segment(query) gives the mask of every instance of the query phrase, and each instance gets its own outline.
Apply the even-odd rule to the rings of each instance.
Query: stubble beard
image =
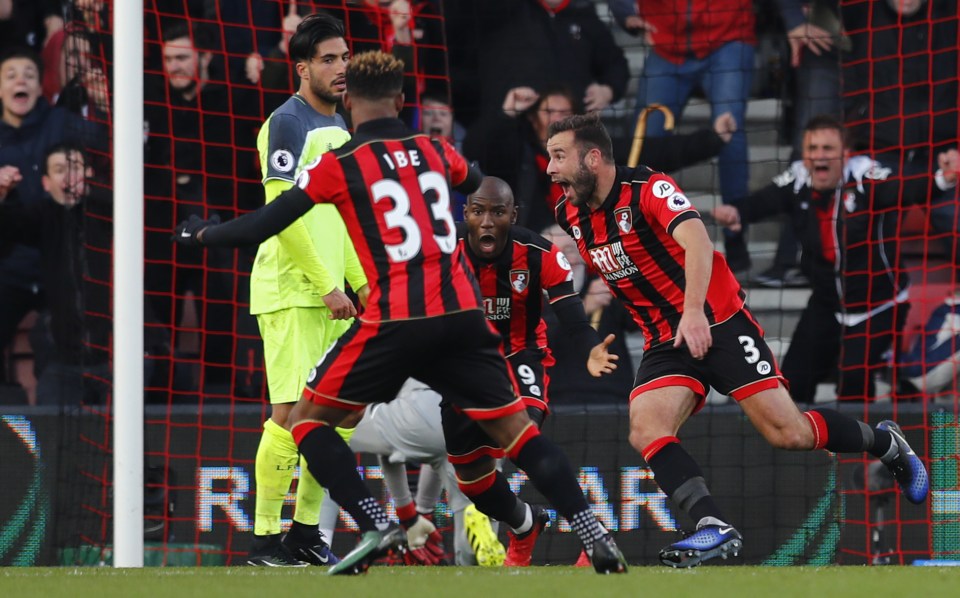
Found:
[[[185,85],[178,87],[173,85],[171,76],[169,87],[182,96],[187,97],[194,94],[197,91],[198,83],[196,78],[189,78],[187,83]]]
[[[578,206],[587,204],[596,192],[597,186],[597,174],[590,172],[582,158],[579,162],[578,171],[571,181],[570,185],[574,192],[576,200],[571,203]]]
[[[322,101],[328,104],[336,105],[341,101],[342,94],[338,92],[333,92],[330,88],[320,84],[311,84],[311,90],[315,96],[316,96]]]

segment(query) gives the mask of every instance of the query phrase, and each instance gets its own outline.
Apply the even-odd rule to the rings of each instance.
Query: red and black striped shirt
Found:
[[[326,153],[299,176],[298,184],[316,203],[334,203],[343,219],[369,282],[370,294],[363,319],[369,321],[400,320],[436,316],[451,312],[480,308],[480,298],[457,242],[457,232],[451,210],[451,188],[462,183],[468,175],[468,163],[446,141],[412,133],[399,119],[380,119],[360,124],[352,140],[336,150]]]
[[[576,295],[571,267],[561,251],[553,244],[534,232],[518,226],[512,226],[503,252],[493,261],[481,258],[474,254],[466,240],[466,227],[460,224],[460,245],[478,282],[486,317],[495,327],[501,336],[503,353],[508,356],[523,350],[547,347],[546,325],[542,318],[544,290],[550,303]]]
[[[669,341],[675,336],[683,309],[685,286],[685,252],[672,235],[676,226],[688,219],[699,218],[699,214],[671,177],[641,166],[635,169],[618,166],[614,186],[601,207],[595,211],[586,205],[574,206],[564,197],[557,204],[557,220],[561,227],[574,238],[581,254],[629,310],[644,334],[646,348]],[[706,297],[705,314],[711,325],[725,321],[743,307],[745,295],[720,253],[714,252],[712,274]]]

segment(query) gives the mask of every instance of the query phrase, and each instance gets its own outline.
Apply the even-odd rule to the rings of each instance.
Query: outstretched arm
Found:
[[[573,341],[578,350],[582,352],[587,369],[592,376],[599,377],[604,374],[612,373],[616,368],[616,362],[620,357],[608,352],[607,348],[613,340],[613,334],[601,342],[596,330],[590,325],[585,313],[582,301],[578,295],[565,297],[553,303],[552,306],[559,322]]]
[[[718,224],[727,228],[734,232],[738,232],[742,230],[742,226],[741,217],[738,209],[732,205],[721,205],[714,208],[710,211],[711,214]]]
[[[691,133],[649,138],[645,140],[639,159],[641,163],[657,170],[668,172],[681,169],[716,156],[720,153],[737,129],[737,124],[731,113],[725,112],[715,119],[713,128],[700,129]]]
[[[947,194],[954,194],[960,172],[960,153],[955,147],[938,154],[938,169],[929,176],[911,176],[900,173],[894,174],[892,169],[888,168],[877,162],[873,162],[871,168],[863,175],[864,179],[870,179],[877,184],[872,199],[874,205],[882,208],[920,201],[942,201]]]
[[[603,375],[612,373],[617,367],[616,362],[620,357],[615,354],[609,353],[608,348],[615,339],[615,335],[611,333],[607,335],[603,341],[595,346],[591,349],[588,361],[587,368],[590,374],[595,377],[599,377]]]
[[[181,222],[175,230],[174,239],[178,243],[194,246],[200,245],[207,246],[239,247],[257,245],[282,231],[312,208],[315,202],[299,187],[293,187],[283,193],[274,200],[255,211],[221,224],[202,220],[194,216],[188,221]]]

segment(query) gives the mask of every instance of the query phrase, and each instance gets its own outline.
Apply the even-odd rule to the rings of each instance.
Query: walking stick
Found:
[[[674,129],[674,116],[671,110],[664,105],[656,103],[644,108],[640,113],[637,120],[632,144],[627,164],[630,168],[634,168],[638,164],[646,129],[647,119],[650,113],[654,111],[659,111],[663,113],[665,121],[664,125],[664,129],[668,131]]]

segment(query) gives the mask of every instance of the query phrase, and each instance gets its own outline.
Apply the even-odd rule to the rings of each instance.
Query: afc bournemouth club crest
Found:
[[[522,293],[527,288],[529,280],[529,270],[510,270],[510,279],[513,290],[518,293]]]
[[[621,232],[625,234],[630,232],[632,229],[632,210],[628,207],[616,209],[614,213],[616,219],[617,225]]]

